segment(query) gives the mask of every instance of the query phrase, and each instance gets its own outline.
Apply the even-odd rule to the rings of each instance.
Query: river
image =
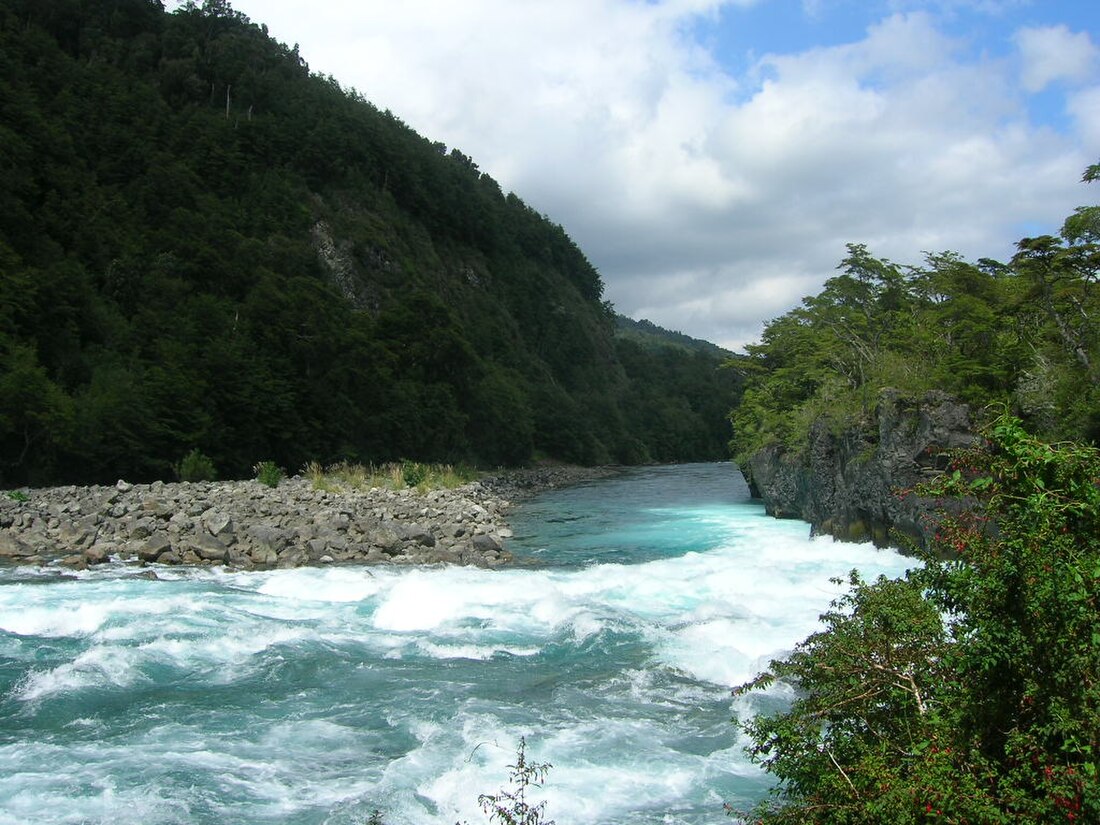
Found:
[[[828,580],[857,567],[867,576],[900,574],[912,562],[890,551],[808,537],[805,523],[769,519],[729,463],[636,468],[614,477],[542,494],[514,511],[512,550],[535,561],[508,569],[342,567],[250,572],[165,568],[154,581],[132,567],[111,566],[63,576],[49,569],[0,569],[0,824],[165,825],[362,825],[377,808],[388,825],[483,824],[477,796],[501,789],[522,736],[531,760],[553,764],[539,798],[559,825],[727,823],[722,804],[743,805],[766,794],[769,781],[745,759],[733,715],[782,704],[783,690],[735,703],[729,691],[811,632],[838,588]]]

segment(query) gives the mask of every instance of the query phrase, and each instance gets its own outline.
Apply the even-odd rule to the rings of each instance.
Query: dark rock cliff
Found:
[[[919,399],[908,398],[895,390],[882,390],[872,420],[835,435],[822,420],[813,425],[806,452],[794,455],[772,446],[756,453],[743,472],[754,494],[763,499],[770,516],[808,520],[814,534],[826,534],[848,541],[871,541],[880,546],[899,544],[899,533],[923,545],[929,541],[931,503],[914,496],[897,494],[943,471],[946,461],[945,451],[970,445],[978,438],[972,430],[969,407],[936,390]]]

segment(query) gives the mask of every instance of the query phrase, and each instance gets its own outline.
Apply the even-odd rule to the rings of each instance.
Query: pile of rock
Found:
[[[55,561],[76,569],[113,560],[199,565],[225,565],[241,569],[285,568],[310,564],[371,563],[419,564],[449,563],[497,566],[512,560],[502,541],[511,535],[503,517],[510,503],[487,483],[475,482],[453,490],[428,491],[375,489],[333,492],[315,489],[308,480],[293,477],[273,489],[254,481],[133,485],[120,480],[115,486],[65,487],[31,490],[15,496],[0,495],[0,561],[39,564]]]

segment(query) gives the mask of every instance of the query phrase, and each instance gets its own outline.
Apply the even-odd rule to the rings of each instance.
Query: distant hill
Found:
[[[0,12],[0,484],[169,479],[177,462],[195,448],[210,458],[224,477],[245,476],[256,461],[271,459],[294,472],[306,461],[413,459],[516,466],[544,456],[581,463],[665,461],[724,457],[738,385],[716,352],[666,353],[619,336],[599,275],[562,228],[506,192],[469,157],[419,134],[331,78],[312,74],[303,58],[221,0],[189,3],[169,14],[158,0],[5,0]]]
[[[723,359],[733,357],[733,353],[708,341],[694,338],[677,331],[668,330],[645,319],[634,320],[621,314],[616,314],[616,336],[623,339],[636,341],[644,345],[659,346],[676,346],[687,350],[706,353]]]

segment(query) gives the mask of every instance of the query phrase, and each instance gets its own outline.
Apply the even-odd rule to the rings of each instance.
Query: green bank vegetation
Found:
[[[453,489],[478,479],[483,473],[468,466],[443,464],[425,464],[406,460],[377,466],[346,462],[340,462],[324,467],[318,462],[310,462],[303,470],[303,475],[308,478],[316,489],[333,492],[363,490],[375,488],[398,490],[415,487],[420,492],[439,489]]]
[[[0,5],[0,420],[0,486],[173,478],[194,450],[207,458],[219,478],[247,478],[259,459],[294,469],[310,461],[382,464],[402,460],[497,467],[521,465],[540,455],[577,463],[721,459],[730,433],[726,412],[736,399],[737,375],[719,368],[723,355],[620,337],[598,273],[562,228],[501,187],[466,155],[415,133],[391,112],[377,110],[364,95],[311,71],[297,50],[278,43],[223,0],[188,1],[169,14],[160,0],[10,0]]]
[[[942,389],[968,402],[985,422],[986,441],[953,457],[946,473],[915,491],[940,506],[932,545],[910,549],[923,565],[898,580],[865,581],[853,572],[846,592],[823,617],[824,628],[734,694],[748,698],[779,681],[795,688],[795,701],[786,711],[741,719],[751,758],[778,780],[772,798],[747,811],[732,811],[742,822],[765,824],[943,823],[978,824],[1100,822],[1100,456],[1095,445],[1100,429],[1100,206],[1078,208],[1058,235],[1022,239],[1011,262],[968,262],[950,253],[928,255],[922,267],[898,266],[855,244],[822,292],[768,325],[762,339],[737,366],[746,378],[742,403],[732,413],[735,452],[743,462],[761,448],[776,446],[797,458],[808,444],[811,426],[824,421],[836,434],[873,425],[877,397],[888,386],[912,397]],[[1085,170],[1084,182],[1100,179],[1098,164]]]
[[[1100,429],[1100,206],[1079,207],[1065,222],[1060,235],[1021,239],[1016,255],[1006,264],[984,258],[973,264],[952,253],[928,254],[921,266],[903,266],[876,257],[863,245],[851,245],[837,275],[827,281],[821,293],[768,324],[762,337],[736,365],[746,381],[742,400],[732,413],[734,454],[743,463],[761,447],[776,445],[796,453],[805,447],[811,424],[823,420],[837,430],[869,423],[880,389],[891,387],[916,398],[932,389],[945,390],[980,411],[992,402],[1009,403],[1032,431],[1047,438],[1098,439]],[[1085,171],[1086,183],[1100,177],[1099,164]]]
[[[863,581],[853,573],[849,590],[824,617],[825,629],[809,637],[786,659],[735,692],[743,695],[781,680],[797,686],[798,697],[788,711],[743,721],[752,742],[749,755],[778,780],[774,799],[741,816],[753,823],[1047,823],[1100,822],[1100,451],[1071,443],[1048,444],[1027,434],[1018,420],[1006,414],[995,421],[985,445],[956,457],[950,471],[923,491],[948,503],[962,501],[965,509],[946,507],[934,545],[923,557],[924,566],[900,580]]]

